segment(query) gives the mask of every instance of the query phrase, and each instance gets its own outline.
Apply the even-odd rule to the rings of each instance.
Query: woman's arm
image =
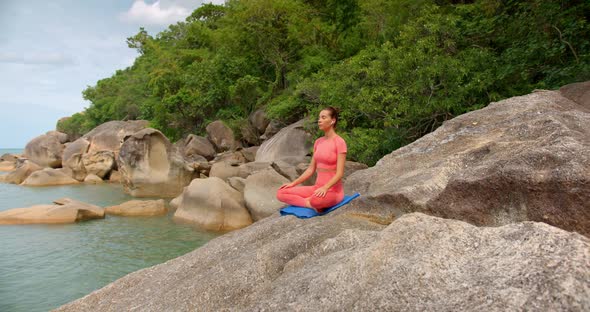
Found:
[[[295,180],[293,182],[285,184],[280,187],[280,189],[285,188],[293,187],[305,181],[310,177],[312,176],[316,169],[316,163],[314,158],[312,158],[311,162],[307,169]]]
[[[328,190],[339,181],[343,177],[344,171],[344,167],[346,159],[346,153],[341,153],[337,155],[337,163],[336,174],[323,186],[315,191],[314,194],[315,195],[319,197],[324,197]]]

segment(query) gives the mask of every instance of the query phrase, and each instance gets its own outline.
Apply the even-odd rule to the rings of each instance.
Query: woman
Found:
[[[318,123],[319,128],[324,132],[324,136],[315,141],[313,157],[309,166],[303,174],[293,182],[282,185],[277,192],[277,198],[281,201],[290,205],[312,208],[319,212],[342,201],[344,197],[343,187],[341,181],[344,171],[344,166],[346,159],[347,147],[345,141],[334,131],[338,121],[338,111],[332,107],[327,107],[320,112]],[[307,180],[317,169],[317,177],[315,185],[311,186],[295,186]]]

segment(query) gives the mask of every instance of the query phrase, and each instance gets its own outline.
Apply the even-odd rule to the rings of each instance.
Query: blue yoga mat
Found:
[[[324,215],[343,206],[347,204],[354,199],[360,196],[359,192],[352,195],[346,195],[342,201],[334,206],[327,209],[320,213],[316,212],[314,209],[310,208],[295,206],[288,206],[280,210],[280,214],[283,216],[288,215],[293,215],[299,218],[310,218]]]

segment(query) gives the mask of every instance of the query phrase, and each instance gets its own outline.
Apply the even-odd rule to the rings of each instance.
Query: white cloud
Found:
[[[174,23],[187,17],[191,12],[190,10],[184,7],[174,4],[164,8],[160,5],[160,1],[150,4],[145,3],[144,0],[136,0],[128,11],[121,15],[121,19],[126,22],[153,25],[165,25]]]
[[[76,63],[73,57],[59,52],[39,53],[20,54],[7,52],[0,52],[0,63],[30,64],[58,65],[72,65]]]

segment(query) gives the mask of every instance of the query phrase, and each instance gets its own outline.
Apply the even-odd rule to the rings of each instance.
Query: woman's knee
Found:
[[[276,194],[276,198],[280,201],[284,201],[284,196],[285,194],[284,189],[279,189]]]

